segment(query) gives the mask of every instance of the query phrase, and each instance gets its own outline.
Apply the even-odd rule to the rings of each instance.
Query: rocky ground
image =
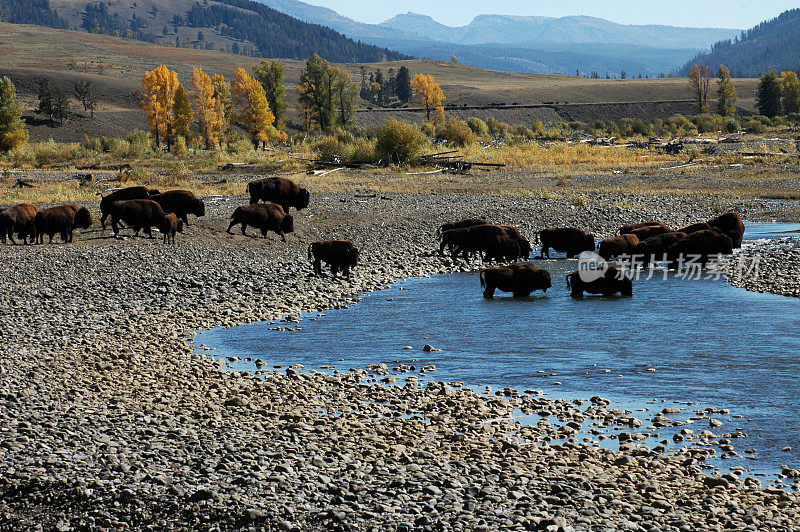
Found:
[[[451,271],[454,266],[432,254],[434,228],[443,221],[478,215],[520,226],[525,234],[552,225],[579,225],[604,236],[624,223],[658,218],[678,226],[714,214],[700,197],[594,196],[585,207],[564,199],[419,194],[360,198],[350,194],[314,195],[312,207],[299,213],[290,242],[225,234],[228,216],[245,198],[220,198],[208,203],[208,215],[190,225],[174,247],[143,238],[111,239],[108,232],[86,231],[71,245],[1,246],[0,286],[0,530],[160,529],[518,530],[791,530],[800,518],[798,495],[732,473],[707,477],[701,465],[709,450],[701,445],[666,454],[639,445],[636,437],[619,435],[620,451],[604,449],[570,436],[587,416],[599,427],[634,427],[642,422],[598,397],[581,404],[527,394],[487,399],[455,383],[418,385],[414,379],[393,381],[381,365],[332,375],[292,368],[263,375],[220,370],[221,361],[194,354],[190,341],[197,329],[294,316],[303,311],[352,305],[358,292],[378,289],[399,278]],[[313,278],[305,255],[308,241],[333,237],[352,239],[362,250],[363,261],[350,281]],[[560,423],[521,427],[509,421],[514,408],[555,415]],[[746,217],[766,209],[766,201],[737,206]],[[790,480],[800,474],[787,468],[782,475]]]

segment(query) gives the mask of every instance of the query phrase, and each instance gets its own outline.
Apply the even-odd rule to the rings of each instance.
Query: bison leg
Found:
[[[325,277],[321,269],[321,259],[317,258],[316,258],[313,264],[314,274],[321,277]]]
[[[103,230],[105,230],[105,223],[108,216],[108,213],[102,213],[102,215],[100,219],[101,225]]]
[[[232,227],[238,222],[232,221],[226,231],[226,232],[230,234]]]
[[[447,245],[447,243],[443,241],[440,244],[439,251],[439,255],[442,256],[444,255],[444,250]]]
[[[337,265],[335,264],[331,264],[330,267],[334,278],[336,277],[339,269]]]
[[[258,196],[252,193],[251,194],[250,201],[250,205],[256,204],[260,201],[259,200]]]
[[[247,224],[243,222],[241,226],[241,233],[243,236],[247,236],[246,233]]]
[[[278,231],[278,234],[281,238],[283,242],[287,242],[285,235],[283,231]]]
[[[350,279],[350,267],[346,265],[343,268],[343,272],[348,280]]]
[[[488,300],[493,300],[493,296],[494,294],[495,288],[492,284],[487,282],[486,288],[485,289],[483,293],[483,297]]]
[[[62,242],[67,243],[71,241],[69,232],[67,231],[62,231],[60,234],[60,236],[62,240]]]
[[[183,212],[179,217],[184,223],[185,225],[189,225],[188,217],[187,213]]]

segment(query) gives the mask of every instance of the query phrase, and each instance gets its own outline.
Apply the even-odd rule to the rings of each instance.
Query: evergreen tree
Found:
[[[64,90],[57,88],[52,91],[52,117],[57,120],[63,125],[64,121],[70,118],[72,115],[71,107],[68,94]]]
[[[192,138],[191,125],[192,125],[194,113],[189,95],[183,85],[179,83],[175,92],[173,110],[174,133],[175,137],[183,137],[185,141],[189,142]]]
[[[93,118],[93,113],[96,106],[97,100],[96,96],[95,96],[91,82],[92,81],[76,81],[74,85],[74,94],[76,98],[82,105],[85,111],[90,111],[90,118]]]
[[[52,122],[54,115],[54,101],[53,103],[54,90],[47,79],[39,81],[38,102],[38,106],[36,112],[45,116]]]
[[[411,98],[412,94],[410,73],[407,67],[403,66],[398,71],[395,83],[395,92],[400,101],[404,103],[408,102]]]
[[[723,65],[719,65],[718,77],[717,100],[717,113],[722,116],[728,116],[733,117],[736,111],[735,104],[738,99],[735,87],[733,83],[729,70]]]
[[[771,70],[763,75],[762,75],[758,84],[756,99],[756,106],[761,115],[771,118],[781,114],[781,92],[777,74],[775,70]]]
[[[0,152],[6,152],[17,147],[24,146],[28,140],[28,133],[24,126],[21,118],[22,112],[22,108],[16,100],[15,88],[11,81],[7,76],[0,78]]]

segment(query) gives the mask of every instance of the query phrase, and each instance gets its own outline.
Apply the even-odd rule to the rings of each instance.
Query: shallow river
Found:
[[[303,364],[307,369],[331,366],[343,371],[377,363],[437,366],[426,378],[445,381],[462,381],[482,392],[484,386],[542,390],[550,397],[585,398],[598,394],[613,400],[612,407],[627,408],[643,420],[666,406],[684,406],[687,414],[672,418],[686,420],[695,410],[713,406],[731,412],[714,416],[725,424],[711,429],[706,419],[687,426],[696,432],[709,429],[719,435],[743,430],[748,438],[732,440],[739,454],[752,447],[758,460],[734,458],[716,466],[741,466],[763,474],[777,471],[782,463],[797,468],[800,461],[800,300],[736,289],[719,280],[679,278],[671,274],[635,281],[633,298],[588,297],[580,302],[570,299],[563,277],[576,268],[576,261],[557,259],[533,262],[551,272],[554,286],[544,295],[538,291],[528,300],[515,300],[498,291],[494,301],[483,300],[477,274],[453,274],[401,281],[386,290],[367,294],[352,308],[306,315],[295,331],[270,330],[288,323],[261,323],[201,332],[194,343],[214,348],[212,355],[261,358],[269,365]],[[790,236],[800,225],[748,225],[747,240]],[[658,440],[671,436],[677,429],[661,429]],[[430,344],[441,351],[422,352],[423,344]],[[240,363],[234,369],[253,369],[252,364]]]

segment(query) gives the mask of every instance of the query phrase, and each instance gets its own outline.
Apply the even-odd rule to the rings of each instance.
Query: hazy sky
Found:
[[[762,21],[776,16],[785,10],[800,7],[800,0],[791,1],[783,0],[663,0],[657,1],[635,0],[400,0],[302,0],[308,3],[327,7],[358,21],[373,23],[381,22],[399,13],[412,12],[429,15],[444,24],[455,26],[468,24],[477,14],[533,15],[557,17],[571,15],[590,15],[625,24],[656,24],[682,26],[736,28],[749,28]]]

